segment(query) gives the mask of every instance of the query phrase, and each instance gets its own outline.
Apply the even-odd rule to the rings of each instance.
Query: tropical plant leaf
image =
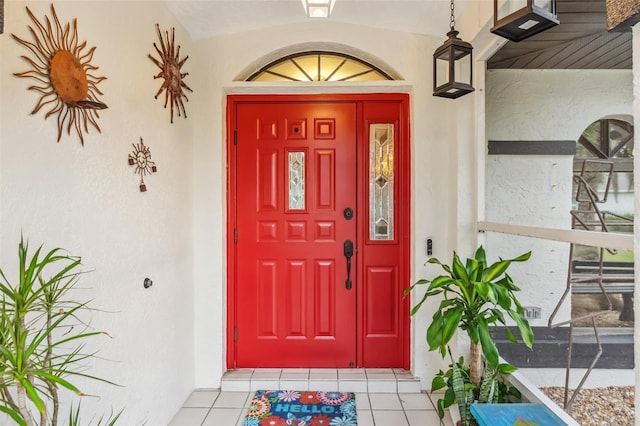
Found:
[[[100,331],[91,331],[93,332],[80,333],[58,341],[51,345],[52,348],[54,348],[76,340],[84,340],[90,337],[101,336],[107,335],[107,333]]]
[[[531,349],[533,344],[534,338],[533,332],[526,318],[520,314],[511,310],[508,313],[512,319],[516,322],[520,335],[523,341],[528,348]]]
[[[444,388],[448,385],[447,384],[445,380],[442,376],[438,375],[432,379],[431,389],[431,393]]]
[[[446,346],[447,344],[455,334],[461,321],[464,310],[462,307],[460,307],[449,309],[443,314],[444,324],[442,331],[442,334],[440,346]]]
[[[506,397],[510,397],[513,400],[517,401],[521,401],[522,399],[522,395],[520,391],[516,388],[514,386],[510,386],[505,393]]]
[[[429,290],[423,295],[421,299],[416,305],[411,308],[410,315],[412,316],[416,314],[424,303],[426,302],[428,298],[442,293],[444,291],[440,289],[435,289],[437,290]]]
[[[439,308],[440,310],[444,310],[444,309],[454,305],[458,305],[459,301],[455,299],[443,299],[440,303]]]
[[[420,285],[428,284],[430,281],[431,280],[421,279],[403,291],[403,296],[407,297],[406,296],[411,293],[411,291],[415,288]]]
[[[496,370],[487,365],[486,364],[482,375],[478,397],[478,403],[485,403],[490,402],[494,399],[494,395],[497,391],[497,387]]]
[[[79,395],[83,395],[83,393],[75,386],[66,380],[59,376],[42,371],[37,371],[37,375],[46,379],[54,383],[58,384],[71,391]]]
[[[505,320],[504,318],[503,311],[497,308],[490,308],[489,310],[491,313],[491,319],[487,318],[487,322],[488,324],[492,324],[498,322],[502,324],[505,324]]]
[[[455,395],[456,401],[458,405],[461,409],[461,411],[466,404],[466,400],[465,381],[463,377],[463,368],[455,362],[452,367],[453,368],[452,375],[452,388]]]
[[[531,256],[531,251],[529,251],[511,260],[514,262],[521,262],[529,260]]]
[[[520,288],[516,286],[513,282],[512,278],[507,274],[505,273],[504,277],[497,281],[495,281],[496,286],[500,286],[511,292],[516,291],[520,291]]]
[[[483,299],[488,301],[492,303],[492,304],[496,304],[497,300],[491,284],[486,282],[477,282],[473,284],[475,284],[475,288],[478,293]]]
[[[478,261],[481,264],[486,265],[486,253],[483,247],[484,246],[479,246],[474,255],[474,259]]]
[[[508,340],[514,343],[517,343],[517,339],[513,334],[508,327],[506,327],[504,328],[505,334]]]
[[[71,426],[79,426],[80,424],[80,403],[74,410],[74,406],[75,405],[71,404],[69,410],[69,418],[68,425]]]
[[[27,394],[29,398],[34,404],[40,413],[46,413],[46,409],[45,405],[36,389],[34,387],[26,377],[22,377],[17,380],[18,384],[22,386]]]
[[[499,355],[498,350],[490,334],[489,328],[484,318],[480,317],[478,319],[478,330],[480,341],[485,358],[490,366],[494,368],[497,368],[499,361]]]
[[[62,322],[68,318],[73,316],[74,312],[86,306],[86,304],[80,304],[70,310],[65,312],[57,317],[49,326],[39,331],[36,334],[34,338],[28,346],[25,351],[25,356],[30,357],[40,346],[50,333],[59,328]]]
[[[509,265],[513,262],[520,262],[528,260],[530,258],[531,252],[527,252],[513,259],[501,260],[497,262],[486,268],[483,274],[483,281],[492,281],[500,276],[508,269]]]
[[[510,364],[506,363],[500,363],[498,366],[497,370],[499,373],[504,375],[511,374],[516,371],[518,371],[516,367]]]
[[[449,286],[455,282],[455,280],[450,277],[442,275],[437,277],[433,280],[432,280],[430,285],[427,291],[430,291],[436,289],[440,289],[444,287],[448,287]]]
[[[479,339],[478,327],[476,323],[468,323],[466,326],[466,330],[469,337],[472,342],[476,343],[480,340]]]
[[[503,260],[494,263],[485,269],[482,277],[483,281],[492,281],[496,279],[502,275],[508,268],[511,262],[511,261],[507,260]]]
[[[4,413],[8,415],[20,426],[27,426],[27,424],[19,414],[15,411],[8,407],[2,406],[0,404],[0,412]]]
[[[511,309],[511,300],[510,293],[504,287],[499,285],[492,286],[497,298],[497,303],[502,309],[507,310]]]
[[[462,263],[458,255],[454,252],[452,264],[452,269],[453,273],[452,276],[457,279],[460,279],[464,281],[468,281],[469,277],[466,269]]]
[[[470,407],[474,399],[474,393],[473,389],[469,389],[466,394],[465,399],[465,403],[463,407],[460,411],[461,419],[464,425],[471,425],[473,420],[472,415],[470,411]]]
[[[76,284],[80,275],[80,258],[68,255],[63,249],[55,248],[46,252],[41,246],[31,253],[28,244],[22,236],[18,249],[18,273],[14,282],[10,281],[5,273],[0,268],[0,388],[16,388],[18,393],[27,397],[15,402],[5,400],[0,412],[8,415],[21,426],[26,422],[19,413],[28,408],[23,401],[28,398],[28,407],[37,409],[46,423],[57,424],[59,419],[50,417],[49,407],[58,404],[57,389],[64,388],[83,395],[70,378],[85,378],[110,383],[109,381],[83,372],[89,366],[81,362],[95,356],[95,353],[84,353],[84,340],[105,333],[89,329],[80,318],[79,312],[88,308],[87,304],[65,299]],[[110,416],[102,416],[99,424],[112,425],[121,416],[112,412]],[[78,333],[73,330],[79,325],[84,328]],[[57,411],[53,410],[53,417],[58,417]],[[68,420],[73,421],[73,413]]]
[[[455,397],[455,393],[452,387],[449,387],[445,392],[444,397],[445,407],[448,407],[454,404],[456,400]]]
[[[121,387],[122,385],[100,377],[98,376],[87,374],[81,372],[75,371],[64,371],[64,374],[71,376],[85,378],[115,386],[119,386]]]
[[[112,409],[109,416],[105,418],[104,414],[99,418],[95,424],[97,426],[114,426],[122,414],[124,410],[121,410],[115,414]],[[80,413],[80,408],[81,404],[79,403],[77,407],[74,409],[73,403],[70,407],[69,412],[69,426],[81,426],[84,424],[81,420]]]
[[[437,402],[437,410],[439,418],[441,421],[443,419],[445,415],[445,411],[447,407],[445,407],[444,403],[444,399],[439,399]]]
[[[429,294],[427,293],[425,293],[419,302],[411,309],[410,314],[412,316],[416,314],[424,303],[425,303],[429,296]]]
[[[510,295],[512,299],[512,301],[516,308],[515,310],[518,314],[523,315],[524,313],[524,309],[517,297],[514,294],[513,296],[513,291],[510,291]],[[519,290],[514,290],[517,291]]]
[[[442,313],[439,309],[434,315],[432,322],[427,330],[426,337],[427,342],[429,345],[429,349],[432,351],[442,347],[442,340],[444,325],[444,320],[442,316]],[[447,354],[445,353],[443,357]]]
[[[468,275],[470,281],[479,281],[482,276],[482,272],[483,268],[482,268],[480,263],[474,258],[469,258],[466,262],[466,267]]]
[[[114,414],[112,410],[110,416],[106,419],[104,420],[106,421],[105,426],[114,426],[122,414],[124,410],[124,409],[119,411],[119,412]],[[98,422],[98,425],[101,425],[104,418],[105,417],[101,417]]]
[[[439,259],[435,258],[431,258],[424,264],[436,264],[438,265],[446,272],[451,276],[453,276],[451,269],[449,266],[449,265],[442,263]]]

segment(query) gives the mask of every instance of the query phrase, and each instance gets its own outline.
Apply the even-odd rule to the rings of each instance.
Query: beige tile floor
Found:
[[[437,414],[433,409],[426,393],[356,393],[357,419],[358,426],[436,426],[440,423]],[[171,426],[241,426],[254,392],[241,392],[210,390],[195,390],[189,397],[170,423]]]
[[[419,381],[404,370],[380,369],[245,369],[231,371],[223,377],[221,389],[217,390],[200,389],[193,391],[170,423],[171,426],[241,426],[253,395],[257,389],[277,389],[331,391],[336,390],[354,392],[356,396],[357,416],[358,426],[438,426],[440,422],[427,394],[419,392]],[[451,421],[446,417],[445,426],[451,425]]]

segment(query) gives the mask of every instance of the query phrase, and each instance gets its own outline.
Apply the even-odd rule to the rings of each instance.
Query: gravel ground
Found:
[[[568,412],[575,420],[583,426],[625,426],[634,424],[634,388],[630,386],[624,387],[616,387],[613,386],[604,388],[582,389],[579,393]],[[562,408],[564,399],[564,387],[547,387],[540,390]],[[569,398],[572,395],[570,391]]]

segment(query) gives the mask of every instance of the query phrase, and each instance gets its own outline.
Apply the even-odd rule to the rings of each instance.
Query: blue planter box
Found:
[[[512,426],[519,418],[540,426],[563,426],[567,424],[544,405],[532,403],[502,403],[500,404],[475,404],[471,405],[471,413],[477,421],[480,426]]]

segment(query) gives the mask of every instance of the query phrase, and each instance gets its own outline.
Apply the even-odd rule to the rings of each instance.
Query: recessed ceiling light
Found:
[[[332,11],[336,0],[302,0],[303,5],[305,12],[309,18],[328,18]]]

